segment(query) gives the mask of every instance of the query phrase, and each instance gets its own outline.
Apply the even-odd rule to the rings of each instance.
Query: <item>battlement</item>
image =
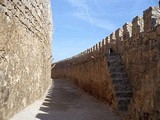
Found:
[[[72,63],[76,64],[80,62],[83,62],[94,58],[94,59],[101,56],[102,55],[107,55],[109,51],[109,49],[112,49],[117,52],[122,53],[125,48],[129,49],[130,48],[132,44],[139,44],[140,42],[138,41],[141,36],[149,36],[150,39],[154,39],[154,37],[156,37],[155,33],[152,32],[155,31],[156,31],[158,26],[160,25],[160,9],[157,7],[151,7],[149,8],[143,12],[143,16],[139,17],[139,16],[134,17],[131,23],[126,23],[121,27],[123,28],[118,28],[116,31],[112,33],[101,41],[92,47],[77,55],[55,63],[57,67],[58,66],[63,66],[61,65],[66,63],[64,62],[70,63],[70,66]]]

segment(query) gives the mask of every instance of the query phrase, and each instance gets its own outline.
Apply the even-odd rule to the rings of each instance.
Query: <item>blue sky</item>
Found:
[[[52,9],[54,25],[54,30],[52,46],[52,53],[54,60],[54,62],[60,60],[70,57],[79,53],[93,46],[104,38],[106,37],[119,28],[127,22],[131,22],[134,17],[138,15],[138,16],[142,16],[144,10],[148,8],[150,6],[156,6],[158,2],[158,0],[51,0]]]

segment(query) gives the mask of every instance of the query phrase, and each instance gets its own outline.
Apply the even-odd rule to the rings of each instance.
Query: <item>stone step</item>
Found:
[[[108,61],[112,64],[113,63],[118,63],[116,62],[120,63],[124,63],[122,62],[124,61],[120,60],[114,59],[116,60],[110,60]]]
[[[128,104],[126,105],[118,105],[119,110],[123,112],[127,111],[128,109]]]
[[[115,64],[116,63],[123,64],[124,65],[122,60],[109,60],[111,61],[107,61],[111,64]]]
[[[112,81],[114,85],[126,85],[130,84],[129,80],[127,79],[125,80],[114,80]]]
[[[114,56],[108,56],[109,61],[110,60],[113,60],[118,59],[116,60],[121,60],[121,57],[118,55]]]
[[[108,61],[114,62],[112,61],[122,61],[122,59],[118,57],[114,57],[110,58],[109,56]]]
[[[119,110],[123,111],[127,111],[128,110],[128,106],[131,100],[131,98],[119,98],[121,99],[117,99],[119,100],[118,103]]]
[[[118,100],[118,104],[121,105],[128,105],[130,103],[131,99],[132,98],[119,98]]]
[[[119,66],[123,66],[124,64],[121,62],[114,62],[110,63],[109,61],[110,67],[114,67],[115,65],[115,67]]]
[[[119,74],[126,75],[128,74],[124,71],[116,72],[115,71],[110,74]]]
[[[118,67],[114,66],[115,67],[111,66],[110,67],[110,71],[113,72],[124,72],[124,66],[123,65],[121,66],[116,66]]]
[[[111,75],[116,76],[117,75],[122,76],[124,77],[115,77],[111,79],[115,80],[124,80],[128,79],[129,81],[128,75],[125,73],[111,73]]]
[[[124,72],[121,73],[119,72],[114,73],[116,72],[112,73],[111,72],[111,76],[114,80],[114,78],[128,78],[128,75]]]
[[[115,91],[118,91],[116,92],[121,91],[132,91],[132,86],[128,85],[115,85]]]
[[[117,62],[120,61],[118,62],[123,62],[121,58],[108,58],[108,61],[111,62]]]
[[[118,55],[119,57],[119,54],[117,53],[110,53],[109,56],[113,56]]]
[[[119,91],[115,93],[118,98],[128,98],[133,96],[133,93],[130,91]]]
[[[128,104],[129,104],[132,97],[133,96],[132,87],[127,74],[125,71],[125,68],[122,60],[120,55],[116,53],[111,53],[110,55],[109,53],[108,60],[108,65],[110,69],[110,73],[112,80],[113,84],[115,87],[115,95],[117,96],[118,100],[118,107],[120,111],[127,111],[128,109]]]
[[[129,82],[129,78],[127,77],[120,78],[118,77],[116,78],[112,78],[112,80],[115,80],[124,81],[122,80],[127,81],[128,80]]]

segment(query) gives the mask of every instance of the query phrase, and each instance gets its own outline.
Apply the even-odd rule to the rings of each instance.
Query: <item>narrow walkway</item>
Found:
[[[58,120],[120,120],[120,118],[106,105],[102,103],[93,97],[89,95],[79,88],[72,83],[71,81],[67,80],[59,80],[57,79],[53,81],[53,84],[43,103],[35,115],[34,117],[34,114],[30,114],[28,113],[32,111],[34,112],[36,110],[33,110],[35,105],[31,105],[34,107],[31,107],[27,110],[25,112],[21,112],[20,114],[16,116],[12,119],[11,120]],[[27,118],[24,117],[28,114]],[[34,103],[35,104],[38,102]]]

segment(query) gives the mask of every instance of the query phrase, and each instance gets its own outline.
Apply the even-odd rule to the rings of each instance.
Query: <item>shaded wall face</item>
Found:
[[[56,67],[53,69],[52,70],[52,78],[64,78],[72,80],[80,87],[84,89],[85,91],[102,100],[109,103],[113,108],[116,108],[117,104],[114,93],[114,89],[110,75],[109,70],[107,66],[107,59],[103,57],[101,57],[98,53],[94,53],[94,58],[93,60],[89,54],[85,55],[86,59],[82,62],[78,63],[76,63],[73,65],[64,67],[62,66]],[[75,60],[75,62],[77,61],[79,60]]]
[[[40,1],[34,0],[25,1],[15,0],[12,1],[8,0],[0,0],[0,25],[1,23],[0,32],[0,120],[4,120],[8,119],[16,113],[37,99],[45,92],[49,85],[50,81],[51,49],[52,27],[52,20],[50,8],[50,0],[38,0]]]

